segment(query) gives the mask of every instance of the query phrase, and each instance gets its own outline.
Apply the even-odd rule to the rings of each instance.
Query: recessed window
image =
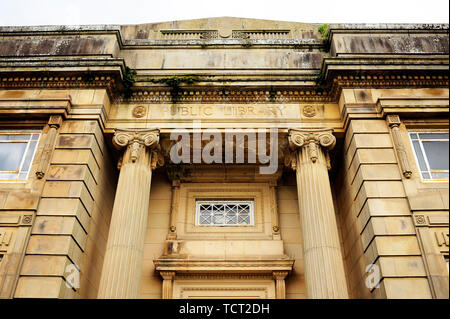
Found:
[[[415,131],[410,131],[409,134],[415,154],[416,160],[418,166],[423,180],[444,181],[448,181],[449,175],[449,134],[448,130],[419,130]]]
[[[201,226],[243,226],[254,225],[254,201],[208,201],[198,200],[196,203],[196,225]]]
[[[39,132],[30,131],[10,132],[0,131],[0,180],[23,180],[27,179],[28,175],[35,153],[40,136]]]

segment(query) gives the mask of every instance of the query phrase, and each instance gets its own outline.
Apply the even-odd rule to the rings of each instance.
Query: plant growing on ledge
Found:
[[[166,78],[162,78],[157,80],[153,80],[152,82],[157,83],[163,83],[169,86],[175,87],[179,87],[181,83],[182,84],[192,84],[197,81],[199,79],[195,76],[171,76],[173,77]]]
[[[136,81],[136,76],[137,72],[136,71],[129,68],[130,67],[125,67],[125,71],[123,75],[123,82],[124,90],[124,94],[126,97],[130,97],[132,95],[132,91],[131,88],[134,84]]]
[[[198,81],[198,77],[194,75],[189,75],[185,76],[174,76],[166,78],[156,79],[152,80],[153,83],[162,83],[164,84],[172,87],[171,92],[172,97],[172,101],[175,103],[177,101],[178,93],[181,91],[180,86],[182,84],[192,84]]]
[[[320,26],[319,26],[318,30],[321,35],[323,39],[323,40],[327,40],[328,32],[328,24],[324,24]]]

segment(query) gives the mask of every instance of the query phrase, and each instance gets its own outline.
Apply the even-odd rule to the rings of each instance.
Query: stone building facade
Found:
[[[448,251],[449,247],[448,138],[449,93],[448,89],[449,25],[322,25],[234,18],[215,18],[127,26],[0,27],[0,298],[449,298]],[[204,148],[213,140],[221,151],[215,161],[206,161]],[[171,151],[181,145],[190,160],[176,162]],[[227,155],[239,149],[245,154],[244,161],[225,161]],[[276,166],[274,172],[262,173],[260,169],[267,166],[267,150]],[[254,162],[256,148],[251,143],[252,134],[258,137],[258,156]],[[231,128],[236,136],[226,140]]]

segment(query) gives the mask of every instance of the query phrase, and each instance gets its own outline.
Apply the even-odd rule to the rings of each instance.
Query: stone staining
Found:
[[[448,24],[329,25],[328,39],[323,40],[316,24],[236,18],[215,18],[117,26],[0,27],[0,120],[3,130],[42,129],[28,180],[13,184],[0,181],[0,294],[0,298],[176,298],[201,297],[322,298],[448,298],[448,266],[443,256],[448,256],[448,181],[423,181],[417,171],[413,148],[407,139],[408,129],[445,130],[448,126]],[[163,161],[169,153],[171,134],[191,130],[194,121],[202,121],[202,130],[278,128],[278,152],[293,172],[278,166],[276,174],[261,174],[253,163],[176,164]],[[254,223],[224,227],[220,225],[195,225],[195,202],[214,201],[254,201]],[[68,261],[77,265],[82,273],[80,288],[65,286],[64,269]],[[381,285],[375,290],[364,283],[373,263],[380,267]],[[165,80],[175,77],[194,80],[177,84],[176,90]],[[119,150],[118,172],[113,166],[115,147]],[[332,163],[334,168],[332,181],[328,173]],[[329,152],[335,153],[331,164]]]

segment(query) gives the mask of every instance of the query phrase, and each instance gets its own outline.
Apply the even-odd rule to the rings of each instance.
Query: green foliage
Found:
[[[129,68],[130,67],[125,67],[125,71],[123,75],[123,79],[124,93],[127,97],[131,96],[132,91],[131,89],[134,84],[136,81],[136,77],[137,73],[136,71]]]
[[[190,76],[174,76],[166,78],[156,79],[152,80],[153,83],[162,83],[171,87],[172,87],[171,91],[172,101],[173,103],[177,103],[179,95],[179,92],[181,92],[180,85],[183,84],[192,84],[198,81],[198,77],[193,75],[188,75]]]
[[[88,71],[82,75],[82,79],[84,83],[85,82],[91,84],[93,83],[95,79],[95,75],[92,72]]]
[[[171,76],[173,77],[159,79],[157,80],[153,80],[154,83],[163,83],[174,88],[178,87],[182,84],[192,84],[199,80],[196,76]]]
[[[243,43],[242,46],[242,47],[246,48],[250,48],[252,46],[252,42],[251,41],[247,41]]]
[[[320,34],[321,34],[323,39],[325,40],[327,39],[328,31],[328,24],[324,24],[320,26],[319,26],[318,30]]]

